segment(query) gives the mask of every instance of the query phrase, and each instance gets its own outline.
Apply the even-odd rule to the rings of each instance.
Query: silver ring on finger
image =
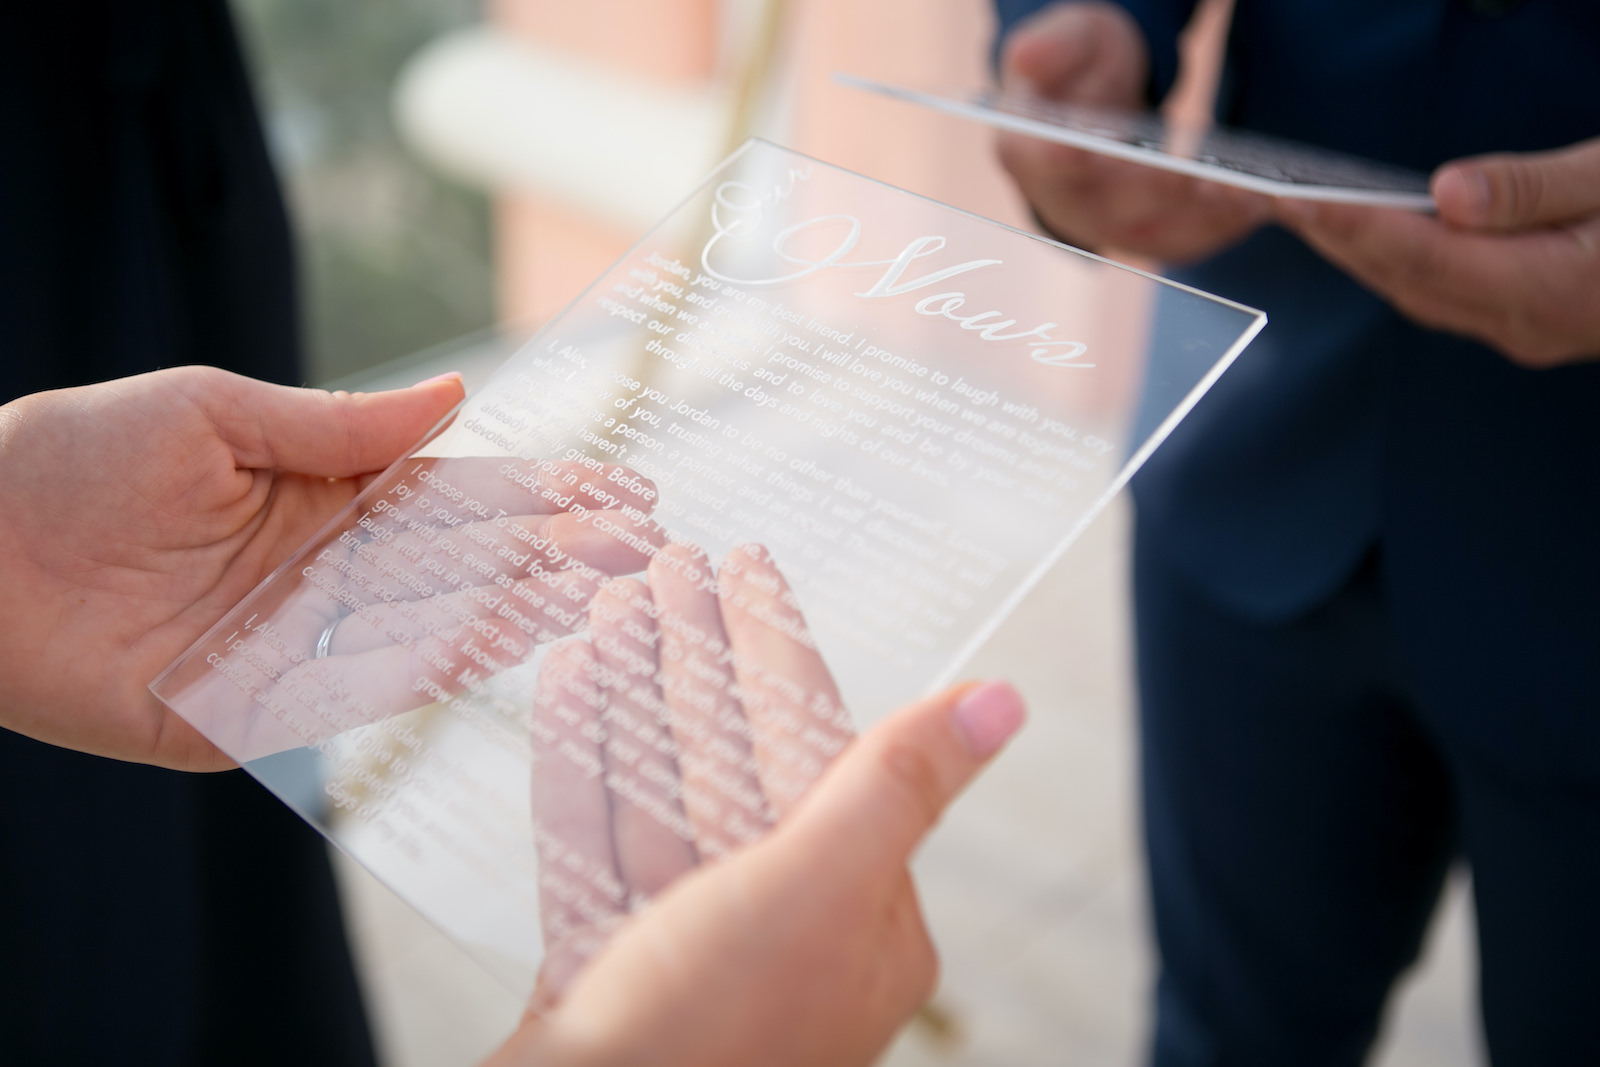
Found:
[[[328,657],[331,653],[331,645],[335,632],[346,616],[341,615],[323,629],[316,643],[313,659],[322,659]]]

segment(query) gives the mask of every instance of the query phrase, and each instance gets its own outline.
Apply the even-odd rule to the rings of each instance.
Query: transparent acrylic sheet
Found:
[[[791,806],[856,729],[947,681],[1263,324],[1262,314],[921,198],[761,141],[751,141],[728,159],[680,208],[509,360],[427,442],[389,471],[160,677],[154,692],[515,989],[559,988],[622,918],[686,870],[758,836]]]
[[[991,90],[967,92],[929,92],[838,73],[832,76],[839,84],[1104,155],[1273,196],[1425,211],[1435,210],[1427,175],[1412,170],[1250,132],[1212,126],[1194,127],[1172,123],[1153,113],[1065,105]]]

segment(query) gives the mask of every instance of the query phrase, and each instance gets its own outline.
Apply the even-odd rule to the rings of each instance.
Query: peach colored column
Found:
[[[994,133],[984,126],[834,85],[828,77],[834,69],[913,87],[966,91],[993,82],[989,59],[996,29],[991,0],[874,0],[801,0],[792,28],[791,75],[796,79],[792,147],[832,162],[1019,228],[1035,229],[1026,207],[996,159]],[[1168,112],[1192,122],[1208,115],[1220,67],[1221,46],[1233,0],[1204,0],[1183,41],[1183,75]],[[1109,307],[1101,303],[1096,310],[1115,324],[1108,344],[1141,351],[1148,314],[1143,306]],[[1138,361],[1126,361],[1126,376],[1098,378],[1105,406],[1126,407],[1139,389]]]
[[[669,85],[708,80],[713,73],[717,55],[718,0],[488,0],[488,19],[499,27],[534,43]],[[559,311],[640,236],[545,197],[507,190],[496,195],[494,205],[498,311],[502,321],[542,321]]]
[[[792,22],[790,65],[795,103],[790,146],[825,160],[997,220],[1020,226],[1027,224],[1027,211],[993,156],[991,133],[986,128],[837,86],[828,77],[836,70],[912,86],[956,89],[975,88],[991,81],[987,57],[996,27],[989,0],[799,0]]]

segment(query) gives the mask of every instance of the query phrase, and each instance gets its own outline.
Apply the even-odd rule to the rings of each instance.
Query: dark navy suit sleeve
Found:
[[[1196,5],[1196,0],[1117,0],[1134,18],[1143,30],[1150,53],[1151,71],[1150,94],[1152,102],[1161,100],[1172,87],[1176,79],[1178,66],[1177,42],[1179,34],[1189,20]],[[995,6],[999,19],[998,41],[1002,41],[1017,24],[1050,5],[1054,0],[996,0]]]

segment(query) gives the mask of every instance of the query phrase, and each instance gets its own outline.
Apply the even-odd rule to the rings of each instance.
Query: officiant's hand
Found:
[[[770,835],[730,858],[687,874],[621,929],[554,1007],[531,1015],[485,1067],[569,1067],[653,1063],[667,1064],[847,1067],[872,1063],[936,985],[937,962],[906,866],[912,853],[944,809],[1022,723],[1023,707],[1015,691],[1001,682],[952,690],[906,709],[851,743]]]
[[[1278,217],[1318,251],[1411,318],[1429,327],[1476,338],[1525,367],[1545,367],[1600,358],[1600,137],[1558,151],[1496,155],[1458,161],[1439,167],[1431,180],[1438,216],[1354,206],[1287,201],[1278,204]]]
[[[230,759],[147,691],[151,679],[452,409],[464,394],[454,375],[388,393],[347,395],[269,385],[216,370],[196,367],[164,371],[83,388],[33,395],[0,409],[0,725],[42,740],[112,757],[196,770],[230,767]],[[363,619],[339,631],[336,655],[359,652]],[[568,525],[561,532],[580,558],[594,531]],[[320,623],[309,619],[307,633],[290,635],[311,655]],[[642,557],[630,550],[621,566],[631,570]]]
[[[1272,217],[1269,200],[1259,195],[1016,133],[1004,132],[997,139],[1000,158],[1045,227],[1064,242],[1093,250],[1111,249],[1181,265],[1203,259],[1242,239]],[[1149,69],[1148,45],[1139,26],[1121,5],[1097,0],[1070,0],[1049,6],[1016,27],[1004,41],[999,71],[1004,92],[1055,103],[1126,110],[1142,110]]]

